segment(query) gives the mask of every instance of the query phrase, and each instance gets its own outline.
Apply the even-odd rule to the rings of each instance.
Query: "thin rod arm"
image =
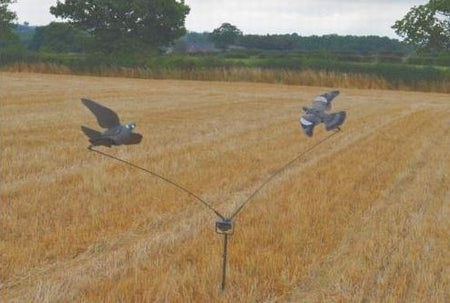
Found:
[[[328,140],[333,136],[341,130],[339,129],[323,139],[319,141],[315,144],[309,148],[305,150],[292,160],[290,161],[282,167],[275,172],[267,179],[249,196],[247,200],[246,200],[240,205],[237,208],[232,214],[229,218],[230,220],[234,218],[250,200],[256,196],[258,192],[276,176],[282,172],[287,168],[290,166],[299,159],[317,147],[324,142]]]
[[[88,149],[104,156],[121,162],[125,164],[145,172],[150,174],[170,184],[187,193],[195,198],[211,210],[219,217],[223,220],[226,218],[215,209],[207,202],[189,190],[173,181],[154,172],[144,168],[125,160],[121,159],[109,154],[103,152],[92,148],[88,148]]]

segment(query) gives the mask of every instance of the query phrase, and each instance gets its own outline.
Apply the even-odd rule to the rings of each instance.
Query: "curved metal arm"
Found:
[[[191,191],[171,180],[154,172],[127,161],[114,156],[89,147],[88,149],[109,158],[119,161],[132,167],[140,170],[150,174],[170,184],[187,193],[191,196],[192,196],[208,208],[214,212],[217,216],[223,220],[226,218],[215,209],[207,202]]]
[[[341,130],[339,128],[338,130],[334,132],[325,138],[321,140],[312,146],[301,153],[299,155],[279,169],[275,172],[267,179],[249,196],[247,200],[246,200],[240,205],[237,208],[232,214],[229,218],[229,220],[232,220],[242,209],[251,199],[255,197],[260,190],[276,176],[290,166],[299,159],[309,152],[314,149],[321,144],[328,140],[333,136]]]

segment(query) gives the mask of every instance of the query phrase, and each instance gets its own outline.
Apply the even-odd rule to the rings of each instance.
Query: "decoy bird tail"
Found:
[[[84,126],[80,126],[84,134],[89,138],[89,142],[91,143],[88,148],[91,149],[92,147],[99,146],[105,146],[110,147],[115,143],[110,140],[112,139],[104,138],[101,133],[97,131]]]
[[[91,140],[95,140],[100,138],[101,137],[101,133],[97,131],[92,129],[85,126],[81,126],[81,129],[86,136]]]

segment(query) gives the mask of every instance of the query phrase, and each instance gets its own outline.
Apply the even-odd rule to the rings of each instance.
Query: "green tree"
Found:
[[[244,34],[237,27],[229,23],[223,23],[221,26],[213,31],[210,36],[211,40],[215,43],[216,47],[220,48],[225,49],[231,45],[236,44],[237,40]]]
[[[415,47],[420,50],[437,51],[450,51],[450,0],[430,0],[427,4],[423,5],[415,6],[400,20],[396,21],[392,27],[398,35],[405,38],[405,42],[412,44]]]
[[[15,0],[0,0],[0,40],[7,40],[13,37],[13,33],[14,23],[13,23],[16,19],[16,14],[8,9],[8,5],[15,2]]]
[[[53,22],[46,26],[37,27],[33,37],[29,45],[29,48],[34,51],[39,51],[62,53],[73,53],[82,52],[85,46],[88,42],[88,37],[87,33],[83,32],[72,25],[67,23],[61,23]]]
[[[97,49],[107,52],[119,50],[134,51],[140,51],[168,45],[177,38],[183,35],[186,31],[184,24],[186,16],[190,10],[183,0],[72,0],[65,0],[64,2],[58,1],[56,5],[50,8],[50,12],[57,17],[67,19],[76,26],[92,35]]]

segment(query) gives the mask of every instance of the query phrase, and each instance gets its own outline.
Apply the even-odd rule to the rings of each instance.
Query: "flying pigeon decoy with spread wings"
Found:
[[[313,135],[313,131],[315,126],[323,122],[327,131],[335,129],[340,129],[339,127],[343,124],[346,118],[346,111],[341,111],[334,113],[325,113],[331,109],[331,102],[338,94],[339,96],[339,91],[335,90],[323,94],[318,96],[313,100],[313,104],[311,108],[305,107],[304,105],[303,110],[305,113],[300,119],[300,124],[305,134],[310,137]]]
[[[91,144],[89,148],[100,145],[110,147],[113,145],[123,145],[136,144],[140,143],[142,139],[142,135],[137,133],[132,132],[137,125],[133,122],[122,125],[117,114],[112,110],[89,99],[83,98],[81,100],[84,105],[96,116],[98,123],[101,127],[107,129],[103,133],[89,128],[85,126],[81,126],[82,132],[88,137]]]

